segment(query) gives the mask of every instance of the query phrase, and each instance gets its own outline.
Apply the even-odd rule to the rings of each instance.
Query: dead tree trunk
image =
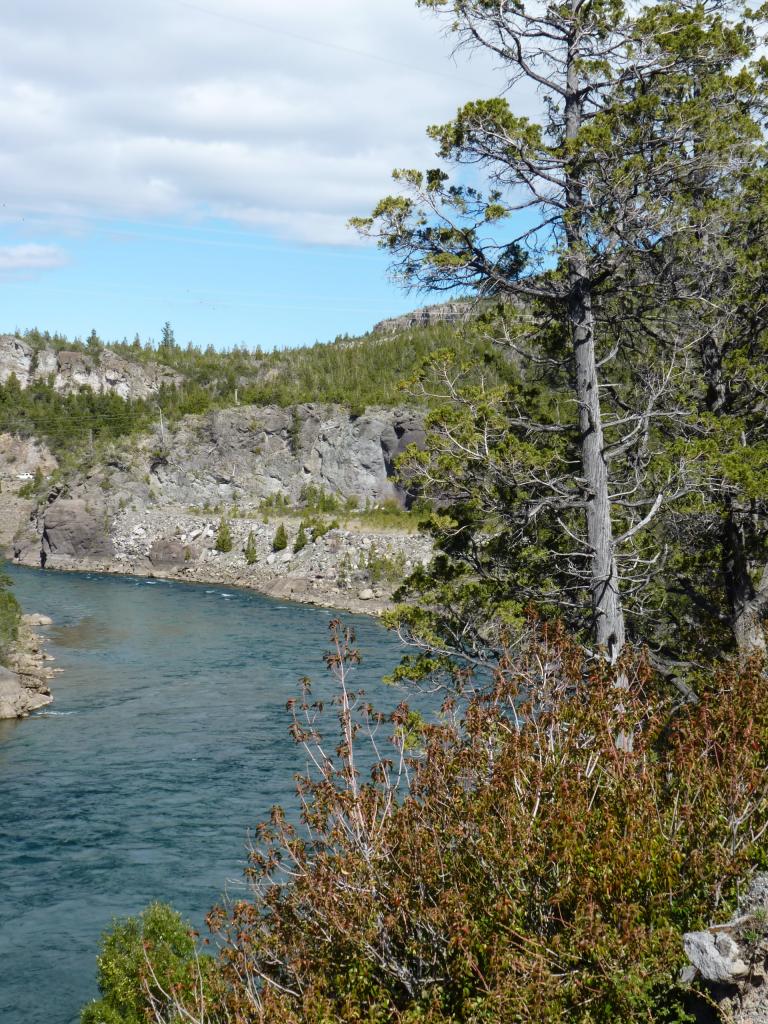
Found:
[[[592,287],[585,253],[583,220],[584,190],[580,175],[578,155],[574,157],[567,173],[565,217],[569,282],[567,305],[575,372],[575,388],[579,419],[579,439],[585,500],[585,512],[589,563],[589,585],[593,617],[593,630],[596,643],[604,649],[611,661],[616,659],[625,642],[625,624],[616,562],[596,353]],[[583,119],[583,101],[580,89],[578,62],[578,41],[575,35],[570,41],[567,68],[565,106],[565,135],[567,143],[577,140]]]

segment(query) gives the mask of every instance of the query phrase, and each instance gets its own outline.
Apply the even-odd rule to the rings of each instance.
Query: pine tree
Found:
[[[303,549],[308,543],[308,538],[306,530],[305,521],[302,520],[299,527],[293,549],[295,554]]]
[[[231,551],[233,547],[233,540],[230,526],[226,517],[222,517],[218,529],[215,541],[215,549],[222,553],[227,553]]]
[[[253,531],[250,530],[244,550],[244,554],[247,565],[254,565],[258,560],[258,553],[254,536]]]
[[[281,522],[278,526],[273,540],[272,547],[274,552],[278,552],[287,548],[288,540],[284,524]]]
[[[371,217],[352,220],[360,232],[378,239],[407,288],[468,289],[506,303],[504,315],[491,328],[521,368],[517,394],[488,396],[484,390],[456,395],[456,367],[444,379],[446,397],[459,403],[463,429],[476,424],[473,436],[459,436],[445,420],[441,441],[460,469],[476,459],[474,490],[470,495],[437,450],[429,470],[442,469],[439,484],[457,499],[457,516],[443,518],[445,551],[453,553],[469,535],[461,519],[472,509],[474,540],[466,544],[459,567],[467,580],[476,580],[480,568],[501,595],[515,590],[515,578],[501,579],[498,556],[526,551],[528,597],[568,617],[613,662],[625,643],[628,610],[652,583],[660,551],[647,549],[658,514],[688,492],[687,464],[664,457],[658,424],[672,423],[681,410],[670,408],[685,351],[666,301],[666,246],[690,230],[690,182],[730,178],[754,158],[750,105],[754,107],[755,86],[742,65],[756,45],[747,24],[726,16],[741,5],[705,0],[699,3],[656,3],[633,9],[620,1],[498,4],[480,0],[421,0],[421,4],[449,17],[461,45],[489,50],[503,69],[503,95],[467,103],[450,123],[428,129],[442,159],[486,176],[487,189],[454,182],[443,168],[394,172],[401,193],[381,200]],[[514,86],[526,79],[544,99],[538,122],[514,111]],[[490,417],[494,457],[482,434]],[[484,463],[492,469],[488,487],[480,479]],[[542,384],[531,408],[531,382]],[[711,88],[697,89],[704,73]]]

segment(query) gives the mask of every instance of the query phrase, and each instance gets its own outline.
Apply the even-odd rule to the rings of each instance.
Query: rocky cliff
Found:
[[[479,310],[476,302],[466,301],[455,301],[425,306],[401,316],[386,319],[375,324],[372,330],[374,334],[392,334],[418,327],[426,327],[441,323],[459,323],[464,322],[478,315]]]
[[[52,379],[55,389],[64,393],[76,391],[84,385],[98,392],[113,392],[126,399],[149,398],[158,392],[162,385],[171,386],[181,384],[183,379],[179,374],[167,367],[154,362],[131,362],[106,348],[93,354],[77,350],[57,350],[53,348],[35,348],[15,335],[0,335],[0,383],[5,383],[13,373],[23,388],[38,380]]]
[[[53,471],[56,462],[42,444],[0,436],[0,499],[7,514],[0,535],[12,557],[20,563],[66,569],[92,568],[251,585],[266,592],[348,607],[359,601],[384,601],[395,580],[373,586],[367,563],[384,558],[404,571],[428,555],[429,545],[420,538],[397,536],[390,531],[365,536],[358,530],[334,531],[300,553],[270,558],[274,528],[263,523],[262,501],[269,498],[295,505],[308,485],[343,499],[354,498],[362,506],[390,501],[406,504],[408,497],[393,479],[394,461],[409,443],[422,444],[424,434],[420,414],[408,409],[370,409],[358,417],[341,407],[310,404],[289,408],[250,406],[185,417],[174,430],[158,431],[131,443],[116,443],[107,453],[64,478]],[[214,534],[223,513],[232,517],[235,546],[229,557],[215,551]],[[258,561],[247,567],[242,550],[249,533],[253,531]],[[45,479],[35,493],[25,497],[38,466]],[[292,542],[299,526],[287,519]]]

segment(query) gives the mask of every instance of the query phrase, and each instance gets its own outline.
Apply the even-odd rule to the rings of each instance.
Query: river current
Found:
[[[138,912],[152,900],[170,901],[197,927],[223,892],[244,894],[241,879],[248,833],[276,801],[290,806],[294,773],[304,768],[305,758],[289,739],[285,701],[297,693],[297,678],[307,674],[317,681],[316,691],[330,695],[321,656],[328,647],[329,611],[282,603],[234,589],[82,574],[59,574],[12,568],[15,592],[25,610],[48,614],[55,620],[48,649],[63,672],[53,681],[55,704],[23,722],[0,722],[0,1021],[4,1024],[76,1024],[81,1006],[94,995],[99,936],[115,917]],[[393,708],[400,696],[379,681],[396,664],[400,648],[376,620],[344,615],[344,622],[354,625],[364,660],[354,677],[381,709]]]

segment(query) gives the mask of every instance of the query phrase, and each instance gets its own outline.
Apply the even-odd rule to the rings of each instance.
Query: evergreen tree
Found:
[[[0,665],[5,663],[8,647],[16,639],[21,612],[20,606],[9,588],[13,585],[10,578],[2,569],[2,562],[0,562]]]
[[[302,520],[295,540],[293,549],[296,554],[303,549],[308,543],[308,537],[307,535],[305,521]]]
[[[215,540],[215,549],[222,553],[227,553],[231,551],[233,547],[233,540],[230,525],[226,517],[222,517],[217,532]]]
[[[244,551],[245,560],[248,565],[254,565],[258,560],[258,553],[254,536],[253,531],[249,531]]]
[[[741,66],[756,44],[745,21],[726,21],[729,5],[713,0],[697,3],[654,3],[638,10],[613,2],[497,5],[481,0],[422,0],[421,5],[449,15],[461,44],[490,50],[504,67],[504,94],[524,79],[545,98],[539,122],[515,114],[504,97],[467,103],[450,123],[429,129],[443,159],[486,172],[488,189],[452,183],[444,169],[394,172],[404,193],[381,200],[371,217],[352,221],[362,232],[378,238],[407,287],[467,289],[517,303],[518,321],[494,324],[495,335],[514,351],[522,372],[515,391],[489,396],[485,389],[458,397],[455,378],[445,378],[447,398],[458,402],[464,431],[476,425],[470,439],[442,430],[455,469],[442,462],[442,476],[423,476],[455,498],[461,511],[437,528],[448,559],[464,543],[459,565],[445,570],[488,577],[499,592],[515,593],[515,580],[501,580],[497,558],[507,544],[507,565],[526,549],[524,589],[537,604],[552,607],[589,631],[593,642],[614,661],[626,640],[627,610],[652,583],[659,552],[647,549],[659,513],[689,491],[686,464],[671,464],[658,429],[680,415],[671,403],[684,353],[665,296],[664,257],[670,243],[690,233],[690,185],[695,179],[722,180],[754,162],[754,83]],[[533,415],[524,395],[538,384],[538,406]],[[478,463],[467,480],[465,462]],[[475,522],[462,521],[469,505]],[[479,481],[485,465],[491,480]]]
[[[287,549],[288,541],[286,530],[284,524],[281,522],[278,526],[272,542],[272,548],[274,552],[278,552]]]
[[[700,648],[705,640],[711,649],[722,650],[734,644],[743,655],[766,652],[765,621],[768,610],[768,423],[765,397],[768,392],[768,267],[764,241],[768,227],[768,174],[764,165],[714,193],[705,184],[695,187],[694,212],[717,210],[721,220],[715,233],[704,224],[693,242],[677,255],[678,290],[685,296],[691,292],[690,279],[706,275],[711,302],[684,302],[680,330],[689,340],[689,371],[686,381],[689,412],[681,426],[696,488],[687,502],[665,516],[665,537],[675,554],[665,581],[665,608],[670,630],[687,637],[690,648]]]

